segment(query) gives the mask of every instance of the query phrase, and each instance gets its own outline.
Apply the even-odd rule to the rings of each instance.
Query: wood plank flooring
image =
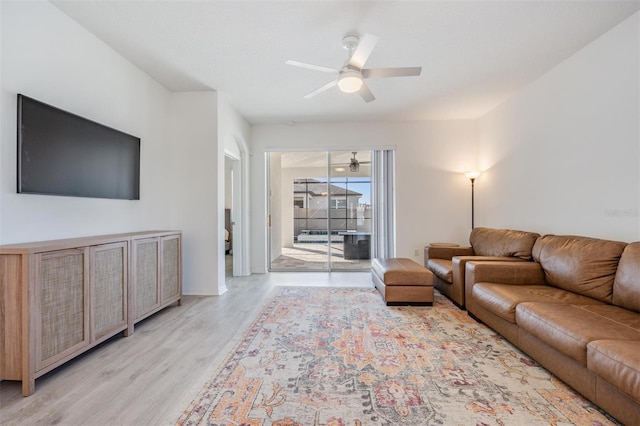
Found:
[[[164,424],[176,419],[172,416],[188,406],[194,386],[205,381],[214,361],[221,356],[230,339],[253,320],[257,312],[269,298],[274,287],[282,285],[331,286],[342,287],[372,287],[370,273],[290,273],[255,274],[249,277],[238,277],[226,282],[229,291],[220,296],[207,297],[185,296],[182,306],[172,306],[137,324],[133,335],[126,337],[118,336],[36,380],[36,392],[31,396],[22,398],[20,382],[6,381],[0,382],[0,425],[34,425],[38,424],[79,425],[151,425]]]

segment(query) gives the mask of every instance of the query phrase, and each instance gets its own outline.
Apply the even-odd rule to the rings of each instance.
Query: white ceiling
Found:
[[[640,1],[586,0],[578,1],[276,1],[52,1],[54,5],[172,91],[219,90],[239,112],[251,123],[321,121],[474,119],[488,112],[516,90],[532,81],[629,16],[640,9]],[[329,74],[288,66],[284,61],[291,59],[337,69],[348,59],[340,43],[344,34],[354,32],[378,35],[379,41],[366,67],[423,66],[422,76],[367,81],[377,100],[367,104],[359,96],[341,93],[335,88],[310,99],[303,99],[304,95],[327,83],[332,78]]]

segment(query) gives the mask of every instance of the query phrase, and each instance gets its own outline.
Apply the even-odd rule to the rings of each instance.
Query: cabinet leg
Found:
[[[134,326],[131,322],[131,324],[128,324],[128,326],[126,330],[124,330],[124,336],[127,337],[133,334],[134,330]]]
[[[182,299],[178,299],[177,304],[177,306],[182,306]]]
[[[22,394],[24,397],[32,395],[35,391],[35,380],[34,378],[30,378],[28,379],[22,380]]]

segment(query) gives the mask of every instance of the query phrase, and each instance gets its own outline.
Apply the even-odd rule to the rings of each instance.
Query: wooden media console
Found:
[[[27,397],[35,391],[35,379],[120,332],[127,336],[133,332],[135,323],[173,303],[181,303],[182,294],[181,231],[147,231],[140,232],[6,245],[0,247],[0,380],[22,380],[22,394]]]

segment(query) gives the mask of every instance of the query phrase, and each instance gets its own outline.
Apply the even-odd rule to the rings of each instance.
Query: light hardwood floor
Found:
[[[369,273],[303,273],[290,272],[284,273],[256,274],[227,281],[228,292],[220,296],[207,297],[185,296],[182,306],[172,306],[137,324],[133,335],[125,338],[120,335],[36,380],[36,392],[31,396],[22,398],[20,382],[0,381],[0,425],[14,425],[56,424],[61,425],[148,425],[165,424],[177,418],[172,416],[186,408],[196,385],[205,381],[206,375],[234,335],[248,325],[269,298],[274,287],[292,285],[350,287],[373,287]]]

